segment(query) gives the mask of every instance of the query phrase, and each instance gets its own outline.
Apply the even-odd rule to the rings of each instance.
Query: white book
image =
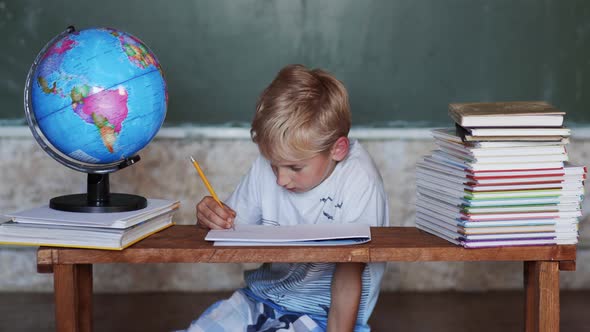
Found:
[[[501,164],[516,163],[539,162],[566,161],[568,160],[568,155],[564,153],[552,154],[539,154],[535,155],[529,154],[502,155],[482,156],[477,156],[471,155],[465,151],[461,151],[444,147],[439,147],[439,150],[434,150],[433,155],[437,154],[439,151],[443,153],[454,157],[466,162],[473,164],[477,163],[486,164]]]
[[[536,176],[547,176],[551,175],[554,176],[559,175],[572,176],[576,175],[583,179],[586,179],[585,172],[580,172],[580,168],[568,166],[569,163],[564,163],[566,167],[555,169],[527,170],[518,170],[496,171],[488,171],[474,172],[470,174],[475,178],[483,178],[506,177]]]
[[[577,212],[581,211],[580,201],[554,203],[538,204],[501,205],[487,206],[475,206],[464,204],[463,202],[442,196],[436,197],[420,194],[420,199],[429,204],[447,204],[438,206],[445,208],[454,207],[463,213],[471,216],[485,214],[512,213],[524,213],[547,212]]]
[[[509,169],[487,170],[479,170],[471,169],[464,163],[457,163],[445,161],[445,158],[435,158],[431,155],[429,156],[425,156],[420,163],[421,166],[425,166],[439,170],[445,170],[448,172],[463,172],[470,176],[478,178],[487,177],[510,176],[550,174],[586,174],[586,167],[572,165],[568,162],[564,163],[561,167],[555,167],[551,168],[543,167],[539,169]]]
[[[576,227],[577,230],[580,221],[576,218],[557,218],[555,219],[538,219],[516,220],[487,221],[480,221],[474,222],[470,221],[460,220],[460,224],[465,227],[472,229],[480,227],[508,226],[523,226],[546,225],[571,225]]]
[[[584,178],[578,175],[557,175],[559,176],[521,177],[502,178],[490,179],[491,178],[483,179],[470,179],[473,184],[475,185],[504,184],[513,183],[554,182],[569,183],[583,183]]]
[[[435,139],[462,144],[468,146],[485,148],[488,147],[523,147],[532,146],[555,145],[557,144],[564,145],[569,143],[569,138],[563,137],[556,140],[542,141],[528,141],[524,140],[516,141],[470,141],[464,142],[461,137],[456,134],[456,129],[447,127],[448,128],[436,128],[431,130],[431,134]]]
[[[546,232],[552,232],[561,235],[578,236],[578,228],[576,224],[560,225],[562,224],[553,224],[555,225],[539,226],[511,226],[501,227],[503,226],[496,227],[462,228],[462,233],[468,238],[473,235],[506,234],[533,233]]]
[[[205,238],[208,241],[214,241],[214,246],[320,246],[361,244],[371,241],[370,227],[368,224],[356,223],[349,223],[345,224],[301,224],[289,226],[242,225],[239,224],[235,226],[235,230],[210,230]]]
[[[416,184],[417,190],[421,190],[424,189],[429,190],[436,193],[440,195],[445,195],[457,198],[464,198],[471,197],[468,192],[463,189],[450,188],[439,185],[425,181],[417,179]]]
[[[557,154],[565,154],[566,152],[564,145],[537,146],[527,147],[517,147],[495,148],[480,148],[470,147],[460,144],[442,141],[435,141],[436,145],[443,150],[448,149],[474,157],[493,156],[509,156],[532,155]]]
[[[454,195],[435,191],[428,188],[417,187],[417,196],[425,196],[442,200],[450,204],[455,204],[470,207],[483,207],[506,206],[532,205],[551,204],[580,204],[583,198],[582,196],[568,196],[528,197],[480,199],[468,199],[462,194]]]
[[[581,184],[584,179],[584,176],[578,175],[566,175],[544,176],[526,176],[520,177],[516,176],[512,177],[486,178],[480,179],[481,178],[468,177],[465,172],[448,173],[441,171],[429,169],[418,165],[416,168],[416,174],[426,177],[438,178],[459,183],[475,185],[489,185],[494,184],[503,185],[521,183],[539,183],[543,182],[564,183],[576,183]]]
[[[449,174],[435,171],[431,171],[420,167],[416,167],[416,177],[419,178],[437,180],[443,180],[448,181],[459,184],[465,184],[470,182],[470,180],[464,176],[457,175],[453,174]]]
[[[430,223],[462,235],[487,234],[507,234],[524,233],[547,232],[568,232],[572,234],[577,234],[578,228],[577,223],[571,224],[562,224],[552,223],[548,224],[508,225],[482,226],[476,227],[467,227],[456,221],[443,218],[433,218],[427,215],[420,213],[416,213],[416,221],[422,221]]]
[[[535,231],[540,228],[531,227],[530,231],[496,233],[478,234],[470,234],[460,233],[461,228],[429,221],[424,219],[417,219],[416,222],[423,225],[436,230],[442,233],[447,233],[448,236],[465,241],[474,240],[490,240],[513,239],[540,238],[538,237],[565,238],[577,238],[577,231],[568,229],[562,229],[548,228],[545,230]],[[521,231],[527,227],[520,227]]]
[[[489,221],[512,220],[524,220],[548,218],[548,219],[567,218],[577,218],[582,216],[581,211],[559,211],[555,212],[551,211],[533,212],[509,212],[497,213],[475,214],[460,213],[458,207],[447,204],[436,204],[419,200],[416,203],[416,210],[421,212],[427,210],[433,213],[441,214],[454,219],[461,219],[469,221]]]
[[[505,171],[510,170],[543,169],[561,168],[565,167],[563,161],[530,162],[519,162],[515,161],[502,163],[488,163],[490,164],[472,162],[466,161],[448,154],[441,151],[434,151],[432,154],[432,158],[446,164],[452,165],[464,169],[469,169],[473,171],[480,171],[501,170]]]
[[[492,136],[501,137],[512,136],[516,137],[521,136],[564,136],[562,137],[570,136],[570,128],[467,128],[467,131],[471,133],[472,136]]]
[[[456,129],[454,128],[447,127],[445,128],[435,128],[430,131],[433,138],[441,140],[444,140],[461,144],[463,143],[463,140],[457,135],[456,134]]]
[[[580,202],[541,205],[525,205],[503,206],[486,206],[480,207],[466,206],[459,200],[445,197],[445,196],[434,197],[422,194],[419,194],[416,205],[428,204],[453,211],[460,211],[466,214],[472,215],[500,213],[530,213],[547,211],[572,212],[580,211]]]
[[[561,218],[580,217],[582,216],[581,211],[561,211],[557,212],[519,212],[511,213],[507,212],[503,213],[497,213],[475,214],[465,215],[465,220],[476,221],[496,220],[513,219],[525,219],[548,218]]]
[[[562,239],[558,238],[554,239],[522,239],[516,240],[512,239],[506,240],[499,240],[477,241],[463,241],[462,244],[465,248],[479,248],[492,247],[515,246],[520,246],[543,245],[574,245],[578,243],[578,239],[574,237]]]
[[[451,238],[457,240],[461,240],[461,236],[456,230],[453,226],[442,226],[436,223],[433,223],[426,220],[420,218],[416,218],[416,225],[422,226],[436,231],[441,234],[445,234],[447,238]]]
[[[491,141],[485,141],[471,142],[473,147],[486,148],[492,148],[515,147],[543,146],[549,146],[558,145],[563,146],[570,143],[570,138],[564,137],[557,141],[495,141],[497,142]]]
[[[416,182],[421,183],[428,182],[432,185],[443,185],[456,190],[465,190],[474,192],[485,191],[483,192],[492,191],[509,191],[516,190],[539,189],[557,189],[570,190],[583,189],[583,186],[581,182],[566,183],[567,182],[557,183],[548,183],[512,184],[490,185],[478,185],[464,184],[446,180],[441,178],[439,179],[433,177],[429,177],[417,174],[416,177]]]
[[[457,211],[439,208],[431,206],[424,205],[417,201],[416,206],[416,212],[422,213],[430,216],[436,219],[443,218],[454,220],[462,220],[463,215]]]
[[[439,184],[419,179],[417,179],[416,182],[417,187],[427,188],[428,189],[443,194],[452,195],[455,197],[461,197],[469,200],[484,199],[520,198],[566,196],[568,197],[584,195],[584,188],[575,188],[571,189],[565,188],[534,189],[516,190],[488,191],[471,191],[466,189],[465,186],[456,188],[447,187],[446,184]]]
[[[132,226],[125,229],[106,227],[92,227],[66,226],[54,224],[24,223],[13,222],[13,221],[0,224],[0,244],[8,245],[31,246],[50,246],[94,249],[121,250],[155,233],[173,225],[172,219],[174,211],[169,211],[165,213],[137,223]]]
[[[417,167],[429,170],[429,171],[440,172],[449,175],[470,178],[475,180],[493,178],[491,179],[502,178],[535,177],[548,176],[579,176],[580,179],[586,179],[585,172],[581,172],[577,167],[567,167],[555,169],[527,170],[513,170],[491,171],[479,171],[475,172],[471,170],[443,163],[429,157],[425,157],[424,160],[417,163]]]
[[[464,199],[466,205],[473,206],[484,206],[507,205],[520,205],[543,204],[580,204],[583,198],[580,196],[558,196],[554,197],[537,197],[527,198],[505,199],[477,200],[470,200]]]
[[[528,239],[521,239],[495,240],[473,241],[461,241],[450,235],[446,232],[442,233],[422,224],[417,224],[416,227],[424,231],[448,241],[454,244],[462,246],[466,248],[481,248],[492,247],[515,246],[545,245],[572,245],[577,243],[577,238],[570,237],[563,239],[548,239],[544,238]]]
[[[580,182],[575,182],[571,183],[565,182],[560,183],[554,183],[548,184],[542,183],[538,184],[534,183],[529,184],[497,185],[473,185],[467,186],[467,189],[474,192],[483,191],[504,191],[515,190],[538,189],[547,189],[551,188],[567,190],[583,189],[583,184]]]
[[[504,191],[488,192],[484,191],[480,192],[469,192],[465,197],[468,199],[482,199],[497,198],[528,197],[532,197],[553,196],[557,195],[566,196],[580,196],[584,194],[584,188],[580,188],[576,189],[569,190],[561,189],[540,189],[526,190]]]
[[[444,222],[454,226],[459,226],[465,229],[473,230],[481,228],[482,229],[489,229],[498,227],[501,228],[511,228],[523,226],[528,227],[538,226],[563,227],[570,229],[578,229],[579,222],[577,218],[540,219],[512,220],[486,221],[468,221],[460,219],[454,219],[446,218],[429,210],[421,210],[416,212],[416,216],[433,222]]]
[[[52,225],[95,227],[106,227],[123,229],[139,223],[143,221],[176,209],[181,205],[179,201],[159,199],[148,199],[148,203],[146,207],[138,210],[123,212],[97,213],[73,212],[63,211],[52,209],[45,205],[13,213],[5,214],[13,221],[20,223],[30,223]]]
[[[550,211],[560,211],[567,212],[580,211],[580,202],[575,202],[573,203],[547,204],[548,205],[527,205],[505,206],[484,206],[482,207],[466,206],[462,208],[466,213],[473,214],[491,213],[510,212],[527,212]]]
[[[445,174],[463,177],[474,175],[467,170],[449,166],[441,163],[433,162],[432,159],[425,159],[416,163],[416,167],[426,169],[432,171],[440,172]]]
[[[472,172],[473,177],[478,178],[490,177],[505,176],[535,175],[544,174],[552,174],[575,175],[580,175],[582,179],[585,179],[586,177],[587,170],[585,166],[579,166],[573,165],[569,162],[565,162],[563,168],[545,169],[534,170],[536,169],[515,170],[477,171]]]
[[[454,244],[458,245],[462,245],[460,240],[458,240],[456,235],[451,232],[438,232],[438,231],[431,228],[430,228],[428,224],[416,223],[416,228],[436,236]]]

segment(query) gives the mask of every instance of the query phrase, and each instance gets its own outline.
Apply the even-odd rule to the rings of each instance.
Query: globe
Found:
[[[65,166],[90,174],[107,174],[132,164],[140,159],[136,154],[150,142],[159,130],[165,118],[167,105],[167,89],[161,66],[153,52],[139,39],[128,33],[110,28],[92,28],[78,31],[70,27],[50,41],[38,54],[28,74],[25,90],[25,114],[30,128],[36,140],[47,153]],[[101,201],[111,201],[108,190],[108,176],[105,183],[99,184],[106,192]],[[105,180],[100,178],[92,178],[93,182]],[[89,187],[89,193],[98,189]]]

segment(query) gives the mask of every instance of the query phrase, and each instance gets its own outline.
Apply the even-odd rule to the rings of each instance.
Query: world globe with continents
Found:
[[[30,73],[27,85],[29,92],[29,125],[35,124],[52,146],[71,160],[63,163],[71,167],[72,163],[92,164],[100,169],[100,165],[114,163],[133,156],[153,139],[165,119],[167,100],[167,90],[161,67],[155,55],[137,38],[127,33],[109,28],[95,28],[76,31],[72,28],[53,39],[37,57],[35,69]],[[45,143],[49,154],[53,149]]]

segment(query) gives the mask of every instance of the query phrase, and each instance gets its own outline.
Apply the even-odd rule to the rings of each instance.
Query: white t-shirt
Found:
[[[351,141],[349,155],[337,164],[331,175],[315,188],[303,193],[293,193],[278,185],[269,161],[260,155],[225,204],[237,212],[236,224],[259,224],[274,226],[299,224],[340,223],[362,223],[374,226],[384,226],[389,224],[388,199],[383,187],[383,181],[370,156],[358,141]],[[335,264],[331,263],[265,263],[259,269],[245,272],[245,282],[252,292],[262,298],[270,300],[286,310],[320,316],[327,316],[330,304],[331,282]],[[357,322],[357,327],[364,329],[376,302],[385,266],[385,263],[370,263],[363,272],[361,300]]]

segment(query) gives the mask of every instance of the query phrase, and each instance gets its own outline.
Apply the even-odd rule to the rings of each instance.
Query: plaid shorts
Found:
[[[258,299],[246,289],[243,289],[235,291],[229,299],[219,301],[210,306],[197,320],[193,321],[186,331],[189,332],[267,332],[318,332],[325,331],[325,322],[319,322],[313,319],[308,315],[300,313],[288,312],[283,310],[275,304],[261,299]]]

